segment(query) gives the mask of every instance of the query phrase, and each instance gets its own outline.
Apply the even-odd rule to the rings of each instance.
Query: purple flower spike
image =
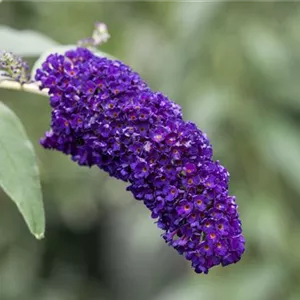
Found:
[[[245,249],[245,244],[235,198],[228,193],[229,174],[223,166],[212,158],[212,148],[207,136],[192,123],[183,120],[180,107],[161,93],[152,91],[139,75],[122,62],[96,56],[87,49],[78,48],[63,55],[53,54],[48,57],[36,74],[36,80],[41,81],[41,88],[49,88],[50,102],[52,109],[51,128],[40,141],[45,148],[59,150],[68,155],[80,165],[97,166],[114,177],[129,183],[127,190],[131,192],[137,200],[142,200],[151,213],[152,217],[157,220],[157,226],[164,231],[163,237],[168,244],[189,260],[197,273],[207,273],[210,268],[217,265],[225,266],[239,261]]]

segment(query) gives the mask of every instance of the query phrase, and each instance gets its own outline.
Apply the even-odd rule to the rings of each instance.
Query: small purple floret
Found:
[[[139,75],[122,62],[96,56],[85,48],[68,51],[65,55],[51,54],[36,73],[36,80],[41,81],[41,88],[48,88],[52,110],[51,128],[40,141],[45,148],[59,150],[68,155],[80,165],[97,166],[114,177],[130,183],[126,190],[131,191],[137,200],[142,200],[151,211],[151,216],[157,220],[157,226],[164,231],[163,237],[167,243],[189,260],[197,273],[207,273],[210,268],[220,264],[224,266],[239,261],[245,249],[245,242],[234,197],[228,194],[229,173],[220,163],[212,158],[212,148],[207,136],[192,123],[182,120],[181,108],[161,93],[152,91]]]

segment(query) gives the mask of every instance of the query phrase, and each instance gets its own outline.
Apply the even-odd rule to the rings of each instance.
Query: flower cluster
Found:
[[[197,128],[195,124],[183,120],[180,107],[161,93],[152,91],[142,79],[126,65],[121,62],[95,56],[88,49],[78,48],[62,55],[54,54],[48,57],[36,74],[36,80],[41,81],[41,88],[48,88],[52,110],[51,128],[40,141],[45,148],[55,149],[71,156],[78,164],[88,166],[97,166],[116,178],[130,183],[127,190],[131,191],[137,200],[142,200],[151,211],[153,218],[157,220],[158,227],[164,230],[163,237],[167,243],[192,262],[195,271],[207,273],[210,268],[218,264],[227,265],[239,261],[244,251],[244,239],[234,197],[228,195],[229,173],[219,162],[212,159],[212,148],[206,135]]]
[[[4,51],[0,51],[0,79],[4,79],[13,80],[18,82],[23,83],[29,82],[30,78],[30,76],[28,72],[29,68],[27,62],[23,61],[21,57],[17,56],[10,52]]]

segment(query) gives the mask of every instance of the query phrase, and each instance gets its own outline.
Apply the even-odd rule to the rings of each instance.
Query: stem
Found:
[[[49,97],[48,93],[48,89],[46,89],[40,90],[37,84],[33,83],[28,83],[22,84],[18,82],[14,81],[6,80],[2,80],[4,81],[0,81],[0,88],[15,90],[24,91],[31,93],[32,93]]]

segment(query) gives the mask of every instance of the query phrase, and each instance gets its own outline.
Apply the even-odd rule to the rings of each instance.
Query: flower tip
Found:
[[[108,29],[106,24],[102,22],[96,22],[94,26],[94,30],[91,37],[81,39],[77,43],[79,47],[85,47],[85,48],[101,46],[100,45],[107,42],[110,37],[110,34],[108,33]]]

